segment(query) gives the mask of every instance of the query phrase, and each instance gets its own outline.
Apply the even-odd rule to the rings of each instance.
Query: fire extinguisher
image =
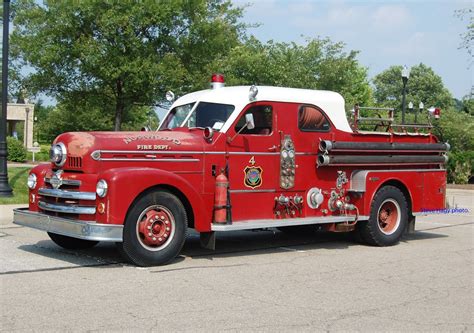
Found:
[[[225,174],[223,169],[221,172],[216,178],[215,200],[214,211],[214,223],[227,223],[227,193],[229,182]]]

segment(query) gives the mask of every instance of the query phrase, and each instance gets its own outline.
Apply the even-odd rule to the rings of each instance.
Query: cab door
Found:
[[[279,135],[277,129],[277,121],[274,103],[266,102],[258,102],[248,105],[237,120],[228,131],[227,140],[227,154],[232,222],[260,219],[272,219],[275,193],[279,175]],[[256,126],[252,129],[246,128],[246,114],[252,114]]]

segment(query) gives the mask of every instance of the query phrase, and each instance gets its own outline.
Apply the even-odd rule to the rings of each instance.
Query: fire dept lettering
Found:
[[[124,138],[123,140],[125,144],[128,144],[133,141],[142,140],[157,140],[168,141],[173,143],[177,145],[180,145],[181,143],[179,139],[172,138],[164,136],[153,134],[146,134],[148,135],[143,135],[129,136]]]
[[[170,146],[168,145],[137,145],[137,150],[169,150],[170,148]]]
[[[262,177],[263,171],[263,169],[259,166],[247,166],[244,170],[245,177],[244,180],[244,185],[253,189],[261,186],[263,181]]]

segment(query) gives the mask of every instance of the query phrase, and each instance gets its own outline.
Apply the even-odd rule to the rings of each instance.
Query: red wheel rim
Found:
[[[400,224],[400,217],[401,217],[399,204],[395,200],[391,199],[386,199],[381,205],[377,213],[378,225],[381,232],[387,235],[390,235],[397,231]]]
[[[142,246],[148,250],[153,251],[163,250],[171,241],[175,232],[175,221],[173,215],[166,207],[158,205],[148,207],[142,212],[137,222],[137,237]]]

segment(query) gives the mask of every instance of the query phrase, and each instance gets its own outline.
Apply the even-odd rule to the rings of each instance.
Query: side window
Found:
[[[240,133],[241,134],[268,135],[272,134],[272,122],[273,116],[272,107],[268,105],[258,105],[250,108],[245,112],[238,121],[235,127],[235,131],[237,132],[244,126],[246,122],[245,117],[246,114],[252,114],[254,119],[255,124],[255,128],[251,129],[244,128]]]
[[[298,115],[298,125],[300,130],[307,131],[328,131],[330,127],[329,122],[321,110],[313,106],[304,105],[300,107]]]

